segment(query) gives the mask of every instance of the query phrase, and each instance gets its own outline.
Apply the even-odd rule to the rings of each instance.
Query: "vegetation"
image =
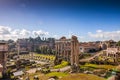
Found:
[[[45,69],[41,70],[42,73],[46,74],[50,72],[50,69]]]
[[[2,78],[2,73],[0,73],[0,78]]]
[[[62,68],[68,65],[68,62],[66,61],[62,61],[61,64],[54,66],[55,69]]]
[[[39,56],[44,59],[54,60],[55,58],[55,56],[53,55],[48,55],[40,54],[36,53],[35,56]]]
[[[25,66],[25,70],[29,70],[30,68],[30,66]]]
[[[47,80],[48,78],[49,77],[39,72],[35,73],[29,74],[28,75],[24,75],[23,79],[24,77],[24,80],[27,76],[28,78],[29,76],[30,80],[34,80],[34,77],[37,76],[39,76],[37,77],[41,80]]]
[[[58,72],[53,72],[46,74],[46,75],[50,77],[52,76],[63,77],[68,76],[68,73]]]
[[[117,44],[117,46],[120,46],[120,41],[118,41]]]
[[[106,80],[103,78],[99,77],[95,75],[89,74],[85,74],[79,73],[81,74],[72,74],[64,77],[59,80]]]
[[[78,57],[81,59],[88,58],[86,57],[91,57],[92,54],[88,53],[80,53],[82,54]]]
[[[99,65],[86,63],[86,64],[81,67],[89,67],[101,69],[115,69],[116,67],[117,66],[109,65]]]

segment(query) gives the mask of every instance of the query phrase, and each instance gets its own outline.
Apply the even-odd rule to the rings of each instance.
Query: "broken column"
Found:
[[[73,73],[74,72],[78,71],[79,65],[79,51],[80,53],[79,48],[79,43],[76,36],[72,36],[71,43],[71,62],[70,60],[72,69]]]

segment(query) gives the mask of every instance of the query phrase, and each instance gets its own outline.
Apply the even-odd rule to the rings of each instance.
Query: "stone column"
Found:
[[[70,61],[71,65],[74,65],[74,54],[73,56],[74,51],[73,47],[74,43],[72,41],[71,44],[71,52]]]
[[[74,72],[78,72],[79,70],[78,71],[79,67],[78,64],[79,66],[79,43],[76,36],[72,36],[71,45],[71,63],[72,71]]]

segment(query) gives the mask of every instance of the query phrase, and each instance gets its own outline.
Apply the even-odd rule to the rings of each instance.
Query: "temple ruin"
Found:
[[[4,75],[6,72],[6,66],[7,56],[8,48],[8,44],[5,42],[0,42],[0,73]]]
[[[71,65],[72,66],[78,66],[79,62],[79,52],[80,54],[79,47],[79,43],[76,36],[72,36],[72,38],[70,39],[66,39],[66,37],[62,37],[58,40],[55,41],[56,54],[56,58],[55,63],[59,62],[59,60],[64,60],[68,61]]]

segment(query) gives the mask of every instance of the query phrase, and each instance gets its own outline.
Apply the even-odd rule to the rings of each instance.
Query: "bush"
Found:
[[[42,69],[41,72],[42,73],[46,74],[50,72],[50,69]]]
[[[68,62],[66,61],[62,61],[61,64],[54,66],[55,69],[62,68],[68,65]]]
[[[81,66],[83,67],[87,67],[97,69],[102,69],[111,70],[116,68],[116,66],[110,65],[100,65],[87,63],[84,65]]]

